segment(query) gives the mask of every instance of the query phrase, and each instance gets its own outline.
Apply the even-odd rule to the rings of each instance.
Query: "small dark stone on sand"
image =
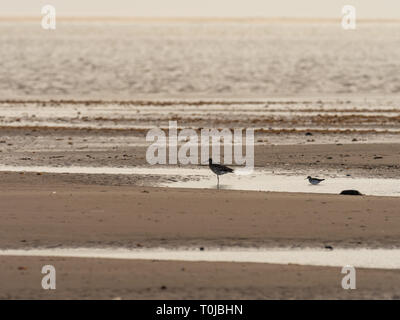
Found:
[[[312,136],[312,133],[310,132],[306,132],[305,135],[308,136]]]
[[[325,245],[325,249],[332,250],[333,250],[333,247],[329,245]]]
[[[166,290],[168,288],[165,286],[161,286],[160,290],[161,289],[162,290]]]
[[[200,251],[204,251],[204,247],[200,247],[200,249],[199,247]]]
[[[344,195],[363,195],[357,190],[344,190],[339,194]]]

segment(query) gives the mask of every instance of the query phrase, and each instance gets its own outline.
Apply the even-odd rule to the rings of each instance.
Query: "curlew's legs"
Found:
[[[217,187],[219,190],[219,176],[217,174]]]

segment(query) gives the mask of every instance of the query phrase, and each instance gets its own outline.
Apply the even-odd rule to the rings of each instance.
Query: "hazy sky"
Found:
[[[335,18],[341,15],[341,8],[347,4],[356,6],[358,18],[395,18],[400,19],[400,0],[350,0],[346,1],[338,0],[44,0],[0,0],[0,16],[19,15],[23,16],[32,15],[40,15],[41,7],[45,4],[55,5],[58,16],[88,16],[92,15],[109,16],[149,16],[153,17],[164,16],[171,16],[175,17],[186,16],[219,17],[247,17],[251,16],[264,17],[304,17]]]

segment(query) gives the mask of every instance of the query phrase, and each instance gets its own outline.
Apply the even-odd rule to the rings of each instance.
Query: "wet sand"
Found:
[[[317,172],[322,173],[326,171],[348,174],[353,176],[366,177],[399,178],[400,143],[336,143],[334,144],[255,145],[255,167],[279,172],[281,170],[296,172],[298,171],[313,175]],[[1,164],[20,166],[80,166],[99,167],[103,166],[116,167],[149,166],[146,160],[147,146],[130,145],[125,136],[112,135],[104,137],[79,135],[75,136],[61,135],[54,132],[50,136],[30,137],[23,134],[6,136],[6,133],[0,141],[0,148]],[[103,145],[99,148],[99,141],[104,141]],[[197,167],[191,165],[183,167]]]
[[[252,192],[174,189],[126,186],[98,186],[85,183],[81,176],[67,175],[3,173],[0,186],[0,218],[0,248],[65,247],[85,247],[120,246],[124,247],[231,246],[323,247],[327,245],[335,247],[393,247],[398,245],[400,220],[397,209],[400,203],[399,198],[363,197]],[[322,299],[399,299],[399,270],[357,269],[357,290],[348,291],[341,289],[341,268],[243,263],[186,262],[40,257],[4,257],[0,258],[0,298],[5,299]],[[55,265],[57,272],[57,288],[54,292],[41,289],[41,267],[47,264]]]
[[[99,186],[84,183],[81,176],[66,175],[3,173],[0,186],[0,218],[0,248],[63,247],[92,247],[113,246],[132,247],[223,246],[255,247],[260,246],[305,247],[391,247],[398,246],[400,220],[398,214],[399,198],[393,198],[253,192],[174,189],[125,186]],[[357,290],[345,291],[340,286],[342,276],[340,268],[241,263],[135,261],[106,259],[15,257],[2,256],[0,260],[0,299],[258,299],[399,299],[399,270],[357,269]],[[57,288],[54,292],[41,289],[41,267],[47,264],[55,265],[57,272]],[[69,177],[65,181],[59,177]]]
[[[72,258],[0,257],[0,299],[400,299],[400,270],[357,269],[356,290],[344,290],[341,286],[342,277],[341,268],[245,263],[223,263],[156,261],[140,261]],[[56,268],[56,290],[42,290],[41,285],[41,268],[48,263]]]
[[[398,214],[400,198],[394,197],[352,196],[256,192],[246,191],[172,189],[164,188],[86,185],[78,182],[79,176],[74,183],[62,181],[51,175],[7,173],[8,181],[16,178],[13,184],[3,180],[0,184],[0,229],[2,236],[0,240],[0,248],[107,246],[137,247],[178,246],[233,246],[322,247],[326,245],[346,247],[397,247],[400,234],[400,218]]]

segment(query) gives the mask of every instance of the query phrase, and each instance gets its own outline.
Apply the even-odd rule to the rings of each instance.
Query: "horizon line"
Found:
[[[80,16],[68,15],[60,16],[56,15],[58,21],[81,21],[86,22],[109,21],[124,21],[159,22],[251,22],[255,23],[260,22],[308,22],[339,22],[343,19],[339,15],[337,18],[327,17],[271,17],[249,16],[243,17],[225,16],[104,16],[100,15],[86,16],[84,15]],[[39,14],[35,15],[0,15],[0,21],[36,21],[44,16]],[[385,23],[400,23],[400,18],[357,18],[357,22],[366,23],[378,22]]]

